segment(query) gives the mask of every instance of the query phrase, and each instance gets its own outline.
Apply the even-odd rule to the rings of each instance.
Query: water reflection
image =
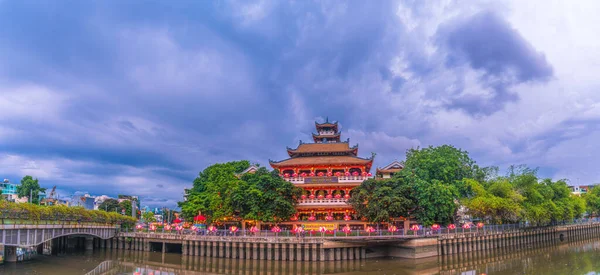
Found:
[[[580,242],[524,249],[519,250],[508,248],[492,253],[488,253],[480,251],[444,257],[415,260],[391,259],[379,259],[331,262],[287,262],[208,258],[149,252],[110,250],[97,251],[93,253],[75,252],[59,256],[39,256],[35,261],[0,266],[0,274],[87,274],[91,275],[102,274],[138,274],[143,275],[190,274],[439,274],[443,275],[508,274],[596,274],[600,269],[600,239]]]

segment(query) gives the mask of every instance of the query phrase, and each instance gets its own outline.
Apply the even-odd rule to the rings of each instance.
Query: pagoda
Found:
[[[369,158],[358,158],[358,145],[350,146],[349,139],[342,141],[337,122],[331,122],[327,119],[324,123],[315,123],[317,133],[313,133],[313,143],[305,143],[301,141],[297,148],[286,148],[289,158],[281,161],[269,161],[272,167],[279,170],[281,177],[297,186],[302,188],[303,192],[296,207],[298,213],[286,224],[301,225],[307,230],[318,230],[321,226],[330,230],[339,229],[346,225],[353,227],[363,227],[366,222],[359,220],[354,210],[347,202],[350,197],[350,191],[371,176],[370,170],[373,162],[374,154]]]

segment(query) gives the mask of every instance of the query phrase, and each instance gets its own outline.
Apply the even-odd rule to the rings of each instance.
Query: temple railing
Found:
[[[325,199],[309,199],[299,200],[297,204],[301,206],[306,205],[346,205],[348,200],[349,199],[341,198],[335,198],[329,199],[323,198]]]
[[[337,182],[327,182],[323,184],[347,183],[359,183],[365,180],[370,178],[371,177],[355,176],[338,176],[340,177],[335,177],[337,178]],[[284,178],[286,181],[297,184],[304,184],[305,182],[305,177],[290,177],[288,178]],[[316,177],[312,177],[310,178],[314,178]]]

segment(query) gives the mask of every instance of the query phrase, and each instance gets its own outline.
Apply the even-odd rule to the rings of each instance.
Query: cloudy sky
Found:
[[[267,165],[269,159],[279,160],[286,157],[285,146],[295,147],[300,140],[309,141],[315,120],[339,120],[345,138],[359,144],[361,157],[376,151],[376,166],[383,166],[394,159],[403,160],[406,149],[448,143],[468,150],[481,166],[523,164],[539,167],[542,177],[570,178],[572,184],[600,182],[598,163],[600,156],[600,38],[598,34],[600,2],[534,1],[215,1],[22,1],[0,0],[0,176],[16,182],[25,175],[37,176],[44,187],[56,186],[63,197],[79,190],[98,195],[136,194],[151,206],[173,206],[198,172],[212,163],[243,159]]]

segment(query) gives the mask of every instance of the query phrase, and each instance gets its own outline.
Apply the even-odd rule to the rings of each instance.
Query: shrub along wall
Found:
[[[0,219],[25,220],[35,223],[42,221],[62,221],[85,222],[100,223],[118,225],[125,227],[132,227],[136,221],[134,217],[125,216],[115,212],[108,212],[96,210],[88,210],[82,207],[69,207],[62,205],[48,206],[44,206],[27,203],[16,203],[4,201],[0,201]]]

